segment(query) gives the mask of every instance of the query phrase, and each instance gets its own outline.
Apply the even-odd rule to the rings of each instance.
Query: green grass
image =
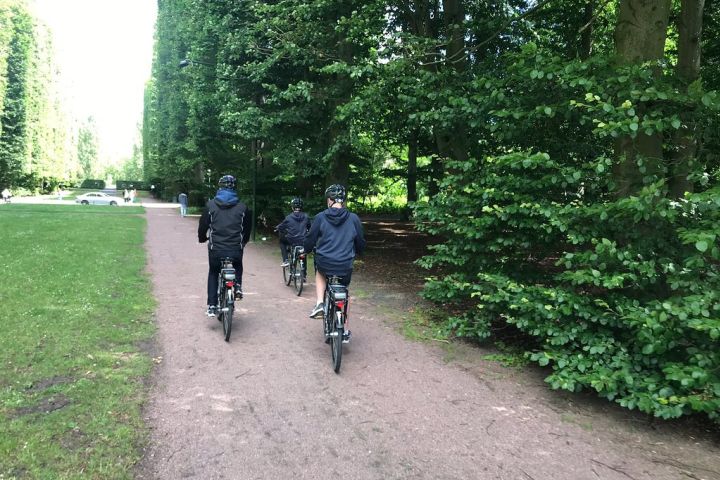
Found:
[[[0,230],[3,242],[0,251],[0,412],[0,478],[72,479],[77,478],[130,478],[146,434],[140,413],[146,390],[144,382],[151,368],[152,358],[140,348],[154,333],[152,318],[154,305],[145,268],[143,244],[145,225],[142,208],[90,207],[55,205],[0,205]]]
[[[434,341],[446,343],[449,342],[449,332],[442,328],[441,320],[445,314],[440,310],[427,307],[415,307],[403,317],[401,329],[404,336],[409,339],[415,341]]]

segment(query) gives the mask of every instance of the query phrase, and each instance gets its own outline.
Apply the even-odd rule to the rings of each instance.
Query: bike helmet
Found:
[[[223,188],[235,189],[236,185],[236,180],[234,176],[230,175],[225,175],[219,179],[219,185],[222,189]]]
[[[291,200],[291,207],[294,209],[302,209],[303,207],[303,201],[301,198],[297,197],[296,197]]]
[[[332,200],[333,202],[341,204],[345,202],[346,198],[346,190],[344,186],[340,184],[333,184],[326,189],[325,193],[325,197]]]

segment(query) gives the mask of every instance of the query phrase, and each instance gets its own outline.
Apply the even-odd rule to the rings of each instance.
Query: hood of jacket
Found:
[[[306,216],[307,215],[303,212],[292,212],[292,217],[296,222],[300,222],[305,220]]]
[[[229,208],[239,203],[239,199],[235,190],[223,188],[217,191],[214,201],[220,208]]]
[[[345,223],[345,221],[350,217],[350,213],[347,209],[343,207],[344,208],[327,208],[325,211],[325,217],[329,223],[335,226],[339,226]]]

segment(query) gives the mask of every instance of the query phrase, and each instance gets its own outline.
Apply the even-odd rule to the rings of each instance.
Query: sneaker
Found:
[[[241,286],[237,285],[235,285],[234,290],[235,299],[242,299],[243,297],[243,292]]]
[[[209,317],[216,317],[217,307],[213,305],[210,306],[209,305],[206,314]]]
[[[343,344],[347,344],[350,343],[351,333],[352,332],[348,330],[343,332],[343,336],[342,341]]]
[[[288,261],[284,261],[281,265],[281,267],[286,268],[284,267],[289,267],[290,265],[290,263]]]
[[[320,316],[324,311],[324,307],[323,303],[318,303],[311,312],[309,316],[311,318],[316,318]]]

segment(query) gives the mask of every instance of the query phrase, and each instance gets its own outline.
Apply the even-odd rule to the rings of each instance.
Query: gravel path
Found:
[[[636,417],[604,405],[583,410],[572,405],[588,398],[547,391],[535,371],[519,372],[479,359],[476,348],[463,354],[463,362],[448,362],[448,349],[406,340],[398,332],[377,295],[351,302],[353,341],[344,351],[340,376],[332,372],[329,348],[323,343],[321,322],[306,317],[314,302],[314,283],[299,297],[283,284],[275,245],[250,244],[245,255],[244,299],[239,306],[230,343],[223,342],[220,322],[204,316],[207,267],[206,247],[196,242],[197,218],[180,218],[175,209],[147,209],[149,270],[157,300],[158,354],[162,359],[154,374],[151,398],[145,412],[152,436],[135,476],[142,479],[457,479],[720,479],[720,451],[712,439],[698,440],[670,427],[654,430]],[[377,288],[360,276],[350,286],[367,291]],[[393,287],[379,285],[385,294]]]

